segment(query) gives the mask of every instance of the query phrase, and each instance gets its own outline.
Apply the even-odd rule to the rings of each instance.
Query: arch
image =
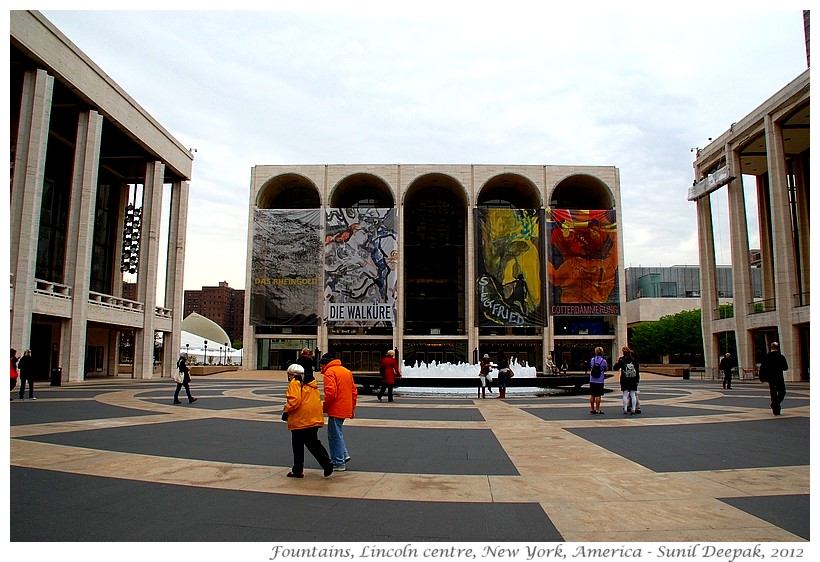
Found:
[[[587,174],[575,174],[565,178],[558,183],[553,190],[550,199],[550,207],[564,209],[579,209],[583,210],[594,209],[599,210],[614,209],[615,204],[613,195],[609,187],[600,179]]]
[[[465,305],[467,200],[466,192],[457,180],[445,174],[426,174],[413,181],[405,195],[403,228],[405,296],[405,335],[453,335],[466,333]]]
[[[287,173],[270,178],[258,191],[256,199],[257,209],[302,209],[319,208],[321,204],[319,190],[311,180],[302,175],[294,173]]]
[[[384,179],[369,173],[355,173],[340,180],[332,190],[330,201],[330,207],[337,208],[355,208],[359,207],[382,208],[391,208],[395,206],[395,201],[390,187]]]
[[[480,188],[477,199],[477,206],[498,207],[508,207],[520,209],[536,209],[542,207],[542,200],[540,192],[530,179],[517,174],[503,173],[491,178]]]

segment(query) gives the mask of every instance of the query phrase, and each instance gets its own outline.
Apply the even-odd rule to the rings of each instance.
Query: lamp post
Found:
[[[207,366],[207,344],[208,344],[207,340],[204,340],[204,350],[203,365]]]
[[[222,363],[222,346],[220,346],[219,349],[218,364],[221,365]]]
[[[228,365],[228,358],[229,342],[225,342],[225,365]]]
[[[186,343],[185,345],[186,349],[186,357],[187,357],[189,350],[189,344]]]

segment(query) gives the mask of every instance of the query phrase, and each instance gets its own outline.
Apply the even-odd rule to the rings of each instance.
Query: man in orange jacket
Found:
[[[343,424],[346,419],[354,417],[358,394],[351,371],[341,365],[341,361],[334,358],[332,354],[326,353],[321,357],[320,365],[324,380],[324,394],[323,410],[328,416],[328,442],[330,450],[330,455],[335,471],[346,471],[346,464],[351,459],[343,436]]]

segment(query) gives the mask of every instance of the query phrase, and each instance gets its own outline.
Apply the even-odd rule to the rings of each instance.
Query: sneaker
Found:
[[[340,469],[336,468],[331,464],[326,468],[324,470],[324,475],[325,477],[329,477],[334,471],[334,470],[338,470]]]
[[[636,414],[641,414],[641,410],[642,409],[638,408],[633,412]]]
[[[295,473],[291,471],[292,472],[287,473],[287,475],[286,476],[290,478],[303,478],[305,474],[301,473]]]
[[[340,472],[346,471],[346,466],[344,465],[334,465],[332,468],[331,472],[334,470]]]
[[[189,400],[189,403],[193,403],[197,401],[197,398],[193,398]]]
[[[29,399],[33,400],[37,400],[37,398],[36,397],[32,397]]]
[[[181,404],[181,401],[177,400],[175,400],[174,399],[173,404]]]
[[[344,460],[345,460],[345,463],[350,462],[351,458],[350,456],[346,456]]]

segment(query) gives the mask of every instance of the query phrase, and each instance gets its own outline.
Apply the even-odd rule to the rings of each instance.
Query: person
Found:
[[[640,378],[640,371],[639,364],[632,350],[625,345],[622,349],[622,355],[612,367],[615,370],[620,370],[620,386],[623,393],[623,415],[639,414],[641,412],[637,400],[637,391]]]
[[[563,359],[560,370],[562,374],[566,375],[568,371],[568,365],[565,359],[564,361]]]
[[[502,399],[506,398],[506,384],[509,372],[509,363],[506,355],[502,350],[498,350],[496,358],[496,367],[498,371],[498,381],[497,385],[499,390],[499,394],[498,398]]]
[[[14,390],[17,384],[19,375],[18,368],[18,363],[17,350],[13,348],[10,348],[10,391]],[[13,397],[11,397],[9,401],[13,401]]]
[[[286,394],[287,427],[291,432],[293,456],[293,465],[291,470],[286,476],[292,478],[304,478],[304,452],[305,448],[310,452],[324,470],[324,476],[328,478],[333,472],[334,468],[326,449],[318,437],[318,429],[324,425],[321,400],[317,382],[314,377],[312,371],[308,374],[301,364],[297,362],[288,366],[287,373],[289,382]],[[307,355],[310,361],[310,350]]]
[[[382,359],[380,367],[381,379],[382,385],[376,398],[381,402],[386,389],[388,397],[388,402],[394,402],[393,391],[397,379],[402,376],[397,362],[395,358],[395,354],[394,350],[388,350],[385,357]]]
[[[590,361],[590,414],[604,414],[600,409],[601,398],[604,393],[604,386],[605,374],[607,370],[607,362],[602,356],[603,352],[603,348],[599,346],[595,348],[595,355]]]
[[[300,355],[296,362],[298,364],[302,367],[304,371],[303,376],[304,380],[314,380],[314,361],[310,349],[305,347],[301,349]]]
[[[786,394],[784,375],[784,371],[788,370],[788,364],[784,356],[780,353],[779,342],[773,342],[770,347],[770,351],[764,358],[760,367],[761,372],[765,373],[766,381],[769,385],[771,402],[771,408],[774,415],[781,415],[781,406]]]
[[[181,353],[178,360],[177,365],[178,370],[183,376],[182,382],[178,382],[175,389],[173,404],[180,404],[179,395],[181,389],[184,386],[188,398],[189,404],[194,402],[198,399],[191,395],[189,384],[190,384],[190,370],[187,364],[187,353]]]
[[[343,434],[343,424],[346,419],[354,417],[358,394],[351,371],[341,365],[341,361],[334,358],[331,353],[325,353],[320,360],[321,371],[324,377],[324,387],[325,397],[323,403],[323,410],[328,416],[328,441],[331,460],[336,471],[346,471],[346,464],[350,461],[350,457]]]
[[[488,354],[484,354],[479,364],[480,365],[479,374],[479,398],[486,398],[486,391],[489,385],[489,380],[490,372],[492,368],[489,356]]]
[[[20,382],[19,399],[24,400],[26,384],[28,381],[29,391],[29,399],[36,400],[34,396],[34,361],[31,355],[31,350],[27,349],[19,360],[17,366]]]
[[[719,369],[723,372],[724,376],[723,381],[723,389],[731,389],[732,375],[732,370],[734,366],[731,354],[727,352],[721,360],[719,364]]]

